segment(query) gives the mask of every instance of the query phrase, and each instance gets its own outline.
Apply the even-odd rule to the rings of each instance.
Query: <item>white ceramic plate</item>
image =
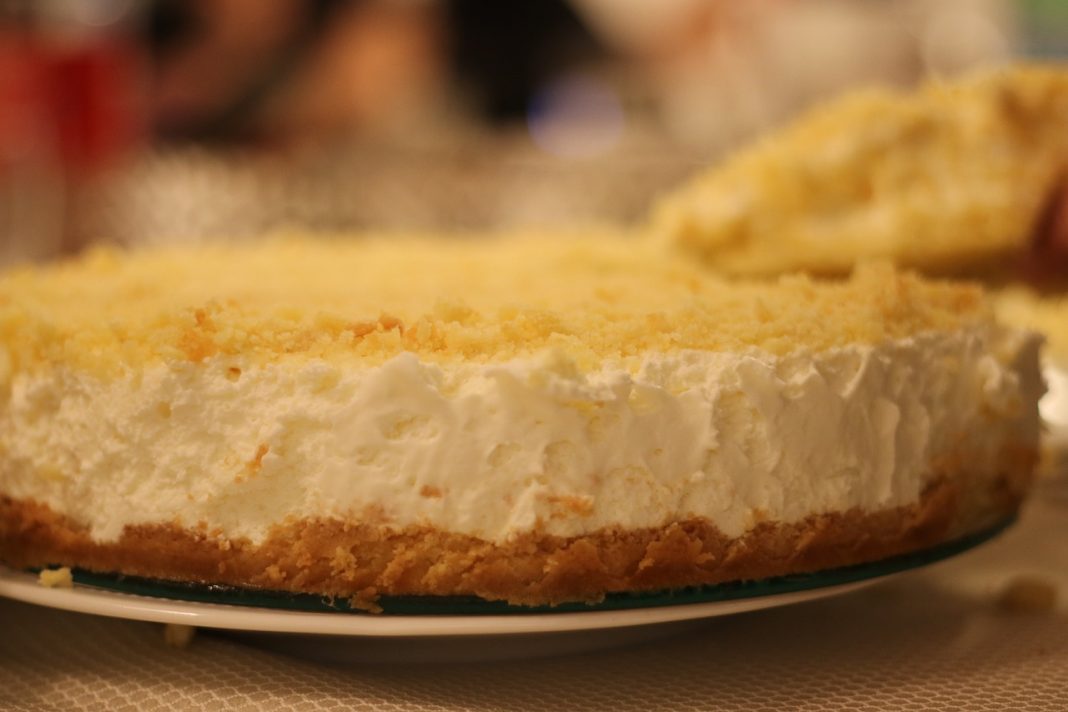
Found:
[[[631,609],[557,613],[553,612],[495,615],[378,615],[296,611],[174,600],[113,591],[77,584],[73,589],[47,588],[39,584],[35,575],[0,566],[0,595],[33,604],[71,611],[134,620],[251,632],[382,637],[474,636],[509,634],[573,632],[639,626],[699,619],[751,611],[838,595],[870,585],[888,577],[884,576],[807,590],[721,601]]]
[[[588,652],[659,639],[692,628],[703,619],[835,596],[865,587],[896,574],[821,588],[734,600],[625,610],[494,615],[377,615],[295,611],[173,600],[112,591],[78,584],[72,589],[44,588],[34,575],[0,567],[0,595],[29,603],[70,611],[141,621],[178,624],[214,629],[238,640],[281,653],[333,664],[394,664],[463,663],[524,659]]]
[[[1068,370],[1054,367],[1046,367],[1043,374],[1046,381],[1048,390],[1041,400],[1039,406],[1041,414],[1051,434],[1062,436],[1068,435]]]

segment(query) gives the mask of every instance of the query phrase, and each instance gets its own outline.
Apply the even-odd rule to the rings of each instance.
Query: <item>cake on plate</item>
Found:
[[[1012,67],[975,74],[956,81],[930,83],[909,94],[886,89],[861,91],[817,108],[793,124],[745,148],[666,197],[656,209],[651,228],[662,240],[700,258],[717,271],[736,276],[766,276],[797,270],[826,275],[846,275],[860,260],[885,259],[932,274],[990,276],[1020,262],[1051,200],[1068,189],[1064,173],[1068,159],[1068,68],[1053,65]]]
[[[349,597],[368,604],[384,594],[469,595],[521,604],[597,601],[610,592],[652,590],[768,577],[861,563],[923,548],[993,525],[1014,513],[1028,484],[1037,448],[1038,338],[997,324],[978,287],[920,279],[877,264],[832,284],[795,276],[768,283],[725,283],[698,266],[642,243],[593,237],[519,237],[508,239],[275,239],[262,244],[92,253],[78,260],[10,272],[0,279],[0,560],[20,569],[55,565],[149,577]]]

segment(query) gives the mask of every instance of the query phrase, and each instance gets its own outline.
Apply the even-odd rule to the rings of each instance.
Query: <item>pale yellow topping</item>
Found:
[[[507,239],[447,239],[275,240],[256,246],[208,247],[124,253],[99,251],[77,261],[11,273],[0,279],[0,358],[7,373],[59,364],[111,373],[152,362],[197,361],[229,355],[260,363],[286,358],[318,357],[376,363],[407,350],[428,361],[500,361],[554,347],[587,366],[606,359],[681,349],[738,350],[755,346],[779,354],[800,348],[820,349],[857,342],[873,343],[930,330],[950,330],[989,316],[978,288],[927,281],[883,267],[864,268],[850,281],[832,284],[795,276],[773,284],[728,284],[683,260],[629,240],[526,237]]]
[[[853,94],[815,110],[787,128],[742,151],[667,198],[656,213],[652,228],[665,240],[703,258],[715,269],[734,275],[766,275],[801,269],[822,274],[844,274],[859,260],[883,259],[944,274],[977,269],[1026,245],[1043,206],[1064,169],[1068,152],[1068,68],[1025,66],[972,76],[955,83],[931,82],[912,94],[879,89]]]

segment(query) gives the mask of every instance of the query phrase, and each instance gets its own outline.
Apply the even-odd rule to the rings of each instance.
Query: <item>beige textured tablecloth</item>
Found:
[[[1068,480],[1061,478],[1043,485],[1017,526],[992,543],[947,562],[853,594],[817,602],[707,621],[681,634],[660,641],[594,653],[521,662],[450,665],[321,665],[201,631],[186,650],[165,647],[160,625],[92,617],[0,600],[0,710],[614,710],[936,710],[1068,710]],[[1020,576],[1033,576],[1059,589],[1056,610],[1011,611],[995,603],[1008,582]]]

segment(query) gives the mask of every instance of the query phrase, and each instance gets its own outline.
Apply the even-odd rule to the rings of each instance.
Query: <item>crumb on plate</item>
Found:
[[[73,580],[71,571],[69,567],[61,567],[53,569],[42,569],[38,575],[38,583],[47,588],[58,588],[73,589]]]

